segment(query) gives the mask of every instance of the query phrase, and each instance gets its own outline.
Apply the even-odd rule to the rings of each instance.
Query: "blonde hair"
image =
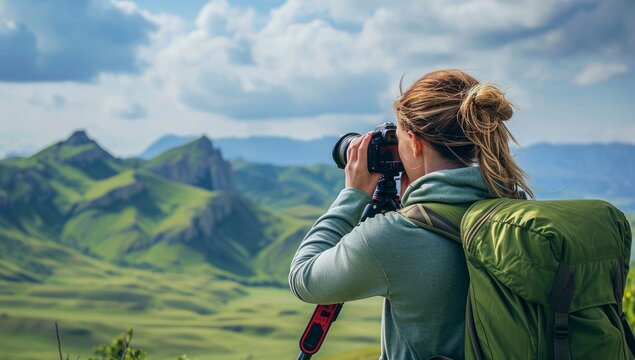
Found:
[[[444,157],[467,166],[478,163],[482,175],[492,191],[499,197],[524,198],[523,191],[533,198],[534,194],[526,182],[527,175],[514,160],[509,149],[509,141],[517,142],[504,123],[513,116],[513,107],[499,88],[490,84],[481,84],[474,77],[460,70],[441,70],[428,73],[418,80],[395,101],[394,107],[399,124],[405,131],[411,131],[417,136],[425,140]]]

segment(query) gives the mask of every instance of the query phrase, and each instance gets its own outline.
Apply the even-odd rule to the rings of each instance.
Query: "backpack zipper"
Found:
[[[465,249],[469,252],[471,252],[471,248],[472,242],[478,233],[478,231],[491,216],[493,216],[494,212],[504,204],[504,201],[501,201],[486,212],[476,223],[470,230],[467,235],[465,239]]]

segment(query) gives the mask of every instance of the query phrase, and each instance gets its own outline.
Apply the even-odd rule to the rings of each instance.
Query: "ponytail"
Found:
[[[477,84],[471,88],[461,103],[458,119],[464,134],[475,146],[475,151],[482,175],[489,186],[496,195],[503,197],[523,198],[521,189],[532,198],[536,197],[526,182],[527,175],[512,157],[509,147],[510,140],[517,144],[516,140],[504,123],[513,116],[513,108],[501,90],[491,84]]]

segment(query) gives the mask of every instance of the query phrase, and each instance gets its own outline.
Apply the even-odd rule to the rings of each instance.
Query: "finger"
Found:
[[[355,147],[351,144],[348,150],[347,165],[353,163],[355,163],[357,160],[357,148]]]
[[[372,134],[369,133],[365,134],[358,149],[358,158],[361,163],[367,163],[368,147],[371,139],[371,135]]]
[[[347,148],[347,164],[351,162],[350,161],[352,157],[352,153],[354,152],[355,146],[354,146],[357,139],[356,139],[349,143],[349,144]]]
[[[359,137],[352,141],[349,147],[355,151],[357,151],[360,145],[363,138],[363,136],[359,136]]]
[[[348,158],[347,163],[349,163],[357,161],[358,155],[358,149],[361,141],[361,137],[356,138],[358,139],[353,140],[349,146],[348,151]]]
[[[346,166],[347,168],[351,162],[353,150],[352,142],[348,147],[347,149]]]

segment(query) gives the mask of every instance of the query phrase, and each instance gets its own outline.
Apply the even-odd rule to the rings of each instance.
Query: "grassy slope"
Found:
[[[182,159],[185,155],[194,157],[200,155],[200,151],[195,147],[195,142],[191,142],[187,144],[168,150],[157,156],[151,159],[146,161],[140,162],[141,166],[145,168],[151,168],[163,165],[164,164],[169,164],[177,162]]]
[[[255,265],[261,277],[271,277],[286,285],[289,270],[290,260],[297,249],[300,242],[309,229],[313,222],[289,217],[284,217],[271,213],[271,218],[277,218],[277,220],[272,228],[274,240],[265,248],[259,252],[255,261]]]
[[[130,327],[135,329],[134,344],[148,352],[151,359],[173,359],[179,354],[185,353],[196,359],[245,359],[252,355],[258,359],[272,359],[289,358],[297,354],[297,341],[314,307],[303,303],[293,297],[289,290],[282,288],[252,287],[206,275],[195,276],[164,272],[158,273],[136,269],[118,267],[83,255],[55,244],[41,243],[34,239],[19,239],[35,248],[35,256],[41,258],[48,268],[47,274],[38,274],[39,283],[0,281],[0,346],[3,350],[0,359],[33,359],[54,358],[56,354],[54,322],[59,321],[64,352],[86,359],[94,346],[109,342],[114,336]],[[380,306],[378,298],[348,304],[334,327],[322,352],[325,356],[378,345]],[[5,237],[21,237],[18,233],[5,234]]]
[[[320,165],[297,167],[286,167],[270,165],[249,163],[241,161],[233,161],[232,165],[240,192],[260,204],[276,209],[287,209],[301,206],[306,209],[308,207],[315,209],[328,207],[344,184],[344,174],[342,170],[326,165]]]
[[[97,199],[118,188],[126,186],[131,185],[136,182],[133,170],[126,170],[116,175],[106,179],[92,183],[90,188],[85,191],[82,197],[82,201],[89,201]]]
[[[134,201],[114,203],[104,208],[89,209],[79,213],[67,221],[61,235],[62,241],[82,247],[88,247],[93,252],[107,259],[113,260],[124,256],[130,246],[147,241],[149,237],[164,232],[177,231],[190,225],[191,217],[209,202],[213,201],[217,194],[193,187],[173,182],[139,170],[127,170],[113,177],[94,182],[82,195],[81,199],[85,202],[96,200],[118,189],[139,182],[146,190],[135,197]]]

